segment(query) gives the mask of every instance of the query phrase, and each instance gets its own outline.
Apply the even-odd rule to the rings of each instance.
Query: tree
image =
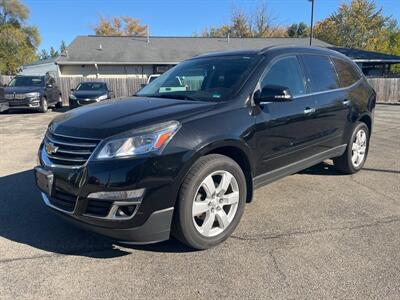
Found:
[[[309,27],[303,22],[301,22],[297,24],[293,24],[288,27],[287,32],[288,36],[292,38],[303,38],[309,36]]]
[[[224,24],[218,27],[205,28],[202,33],[202,36],[207,37],[227,37],[228,33],[232,37],[246,38],[247,37],[275,37],[286,36],[286,30],[282,30],[282,28],[273,25],[274,19],[268,11],[265,1],[259,2],[254,11],[247,13],[243,9],[235,8],[232,12],[230,22],[229,24]]]
[[[0,26],[0,74],[15,74],[16,71],[21,65],[33,62],[37,58],[36,53],[36,49],[32,47],[26,35],[23,31],[16,27],[9,24]]]
[[[19,0],[0,0],[0,73],[14,74],[19,66],[30,63],[36,59],[36,51],[37,47],[40,43],[40,36],[37,28],[33,26],[29,26],[25,24],[27,19],[29,18],[29,11],[27,7],[22,4]]]
[[[273,25],[274,19],[270,13],[269,12],[267,7],[266,2],[259,2],[254,13],[253,14],[252,18],[254,21],[253,28],[253,36],[256,37],[269,37],[275,34],[278,28]]]
[[[147,25],[141,25],[140,20],[127,16],[121,17],[113,17],[109,19],[102,17],[100,17],[98,24],[94,27],[95,35],[105,35],[126,36],[147,36],[147,29],[148,29]]]
[[[51,58],[55,58],[59,56],[59,52],[58,51],[53,48],[55,47],[50,47],[50,51],[49,53]]]
[[[64,40],[61,41],[60,49],[60,53],[63,53],[66,49],[67,48],[66,44]]]
[[[379,51],[382,44],[387,38],[387,33],[391,24],[392,18],[383,16],[382,8],[378,9],[374,0],[352,0],[350,4],[342,3],[337,11],[324,20],[316,24],[315,29],[315,37],[332,44],[344,47]]]
[[[39,56],[38,54],[40,60],[44,60],[50,58],[50,55],[46,49],[42,49],[39,54]]]
[[[0,0],[0,25],[10,24],[19,25],[25,20],[29,17],[29,9],[17,0]]]

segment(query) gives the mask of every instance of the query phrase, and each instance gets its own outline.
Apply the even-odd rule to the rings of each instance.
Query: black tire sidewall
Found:
[[[187,184],[185,189],[181,190],[178,207],[179,221],[181,229],[181,234],[183,235],[186,242],[190,246],[197,249],[208,249],[222,242],[230,236],[239,223],[244,210],[247,192],[246,181],[244,174],[239,165],[230,158],[220,155],[220,159],[211,160],[202,167],[201,170],[194,175]],[[198,232],[193,223],[192,214],[192,207],[195,194],[202,181],[210,174],[219,170],[229,171],[236,178],[239,188],[239,201],[237,211],[234,218],[226,230],[214,237],[205,237]]]
[[[63,102],[61,96],[61,94],[58,103],[57,101],[56,108],[62,108],[63,106]]]
[[[368,155],[369,147],[370,133],[368,128],[366,124],[361,122],[358,122],[355,127],[349,140],[347,153],[347,159],[350,170],[351,169],[352,173],[355,173],[362,169],[366,161]],[[354,166],[352,160],[352,145],[354,140],[357,133],[360,129],[363,129],[366,133],[367,137],[366,150],[364,158],[362,163],[357,167]]]
[[[39,110],[42,113],[46,113],[48,110],[48,103],[46,98],[42,98],[41,103]],[[47,105],[46,104],[46,109],[44,105],[45,101]]]

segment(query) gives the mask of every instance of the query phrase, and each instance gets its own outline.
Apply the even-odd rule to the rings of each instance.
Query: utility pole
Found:
[[[313,32],[313,27],[314,11],[314,1],[316,0],[307,0],[311,2],[311,14],[310,31],[310,38],[309,45],[312,46]]]

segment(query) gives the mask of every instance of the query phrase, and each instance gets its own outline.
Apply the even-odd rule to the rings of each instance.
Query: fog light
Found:
[[[130,205],[128,206],[120,206],[117,211],[115,215],[115,217],[119,218],[122,217],[131,217],[135,211],[136,207],[136,205]]]
[[[88,198],[94,199],[109,200],[113,201],[128,200],[137,200],[137,199],[142,197],[145,191],[144,187],[141,189],[125,191],[104,192],[98,192],[92,193],[88,195]]]

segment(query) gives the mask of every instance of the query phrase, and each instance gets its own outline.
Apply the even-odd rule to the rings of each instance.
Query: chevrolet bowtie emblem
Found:
[[[53,143],[49,143],[45,145],[45,149],[47,153],[47,154],[52,155],[50,154],[55,154],[58,150],[59,147],[54,145]]]

